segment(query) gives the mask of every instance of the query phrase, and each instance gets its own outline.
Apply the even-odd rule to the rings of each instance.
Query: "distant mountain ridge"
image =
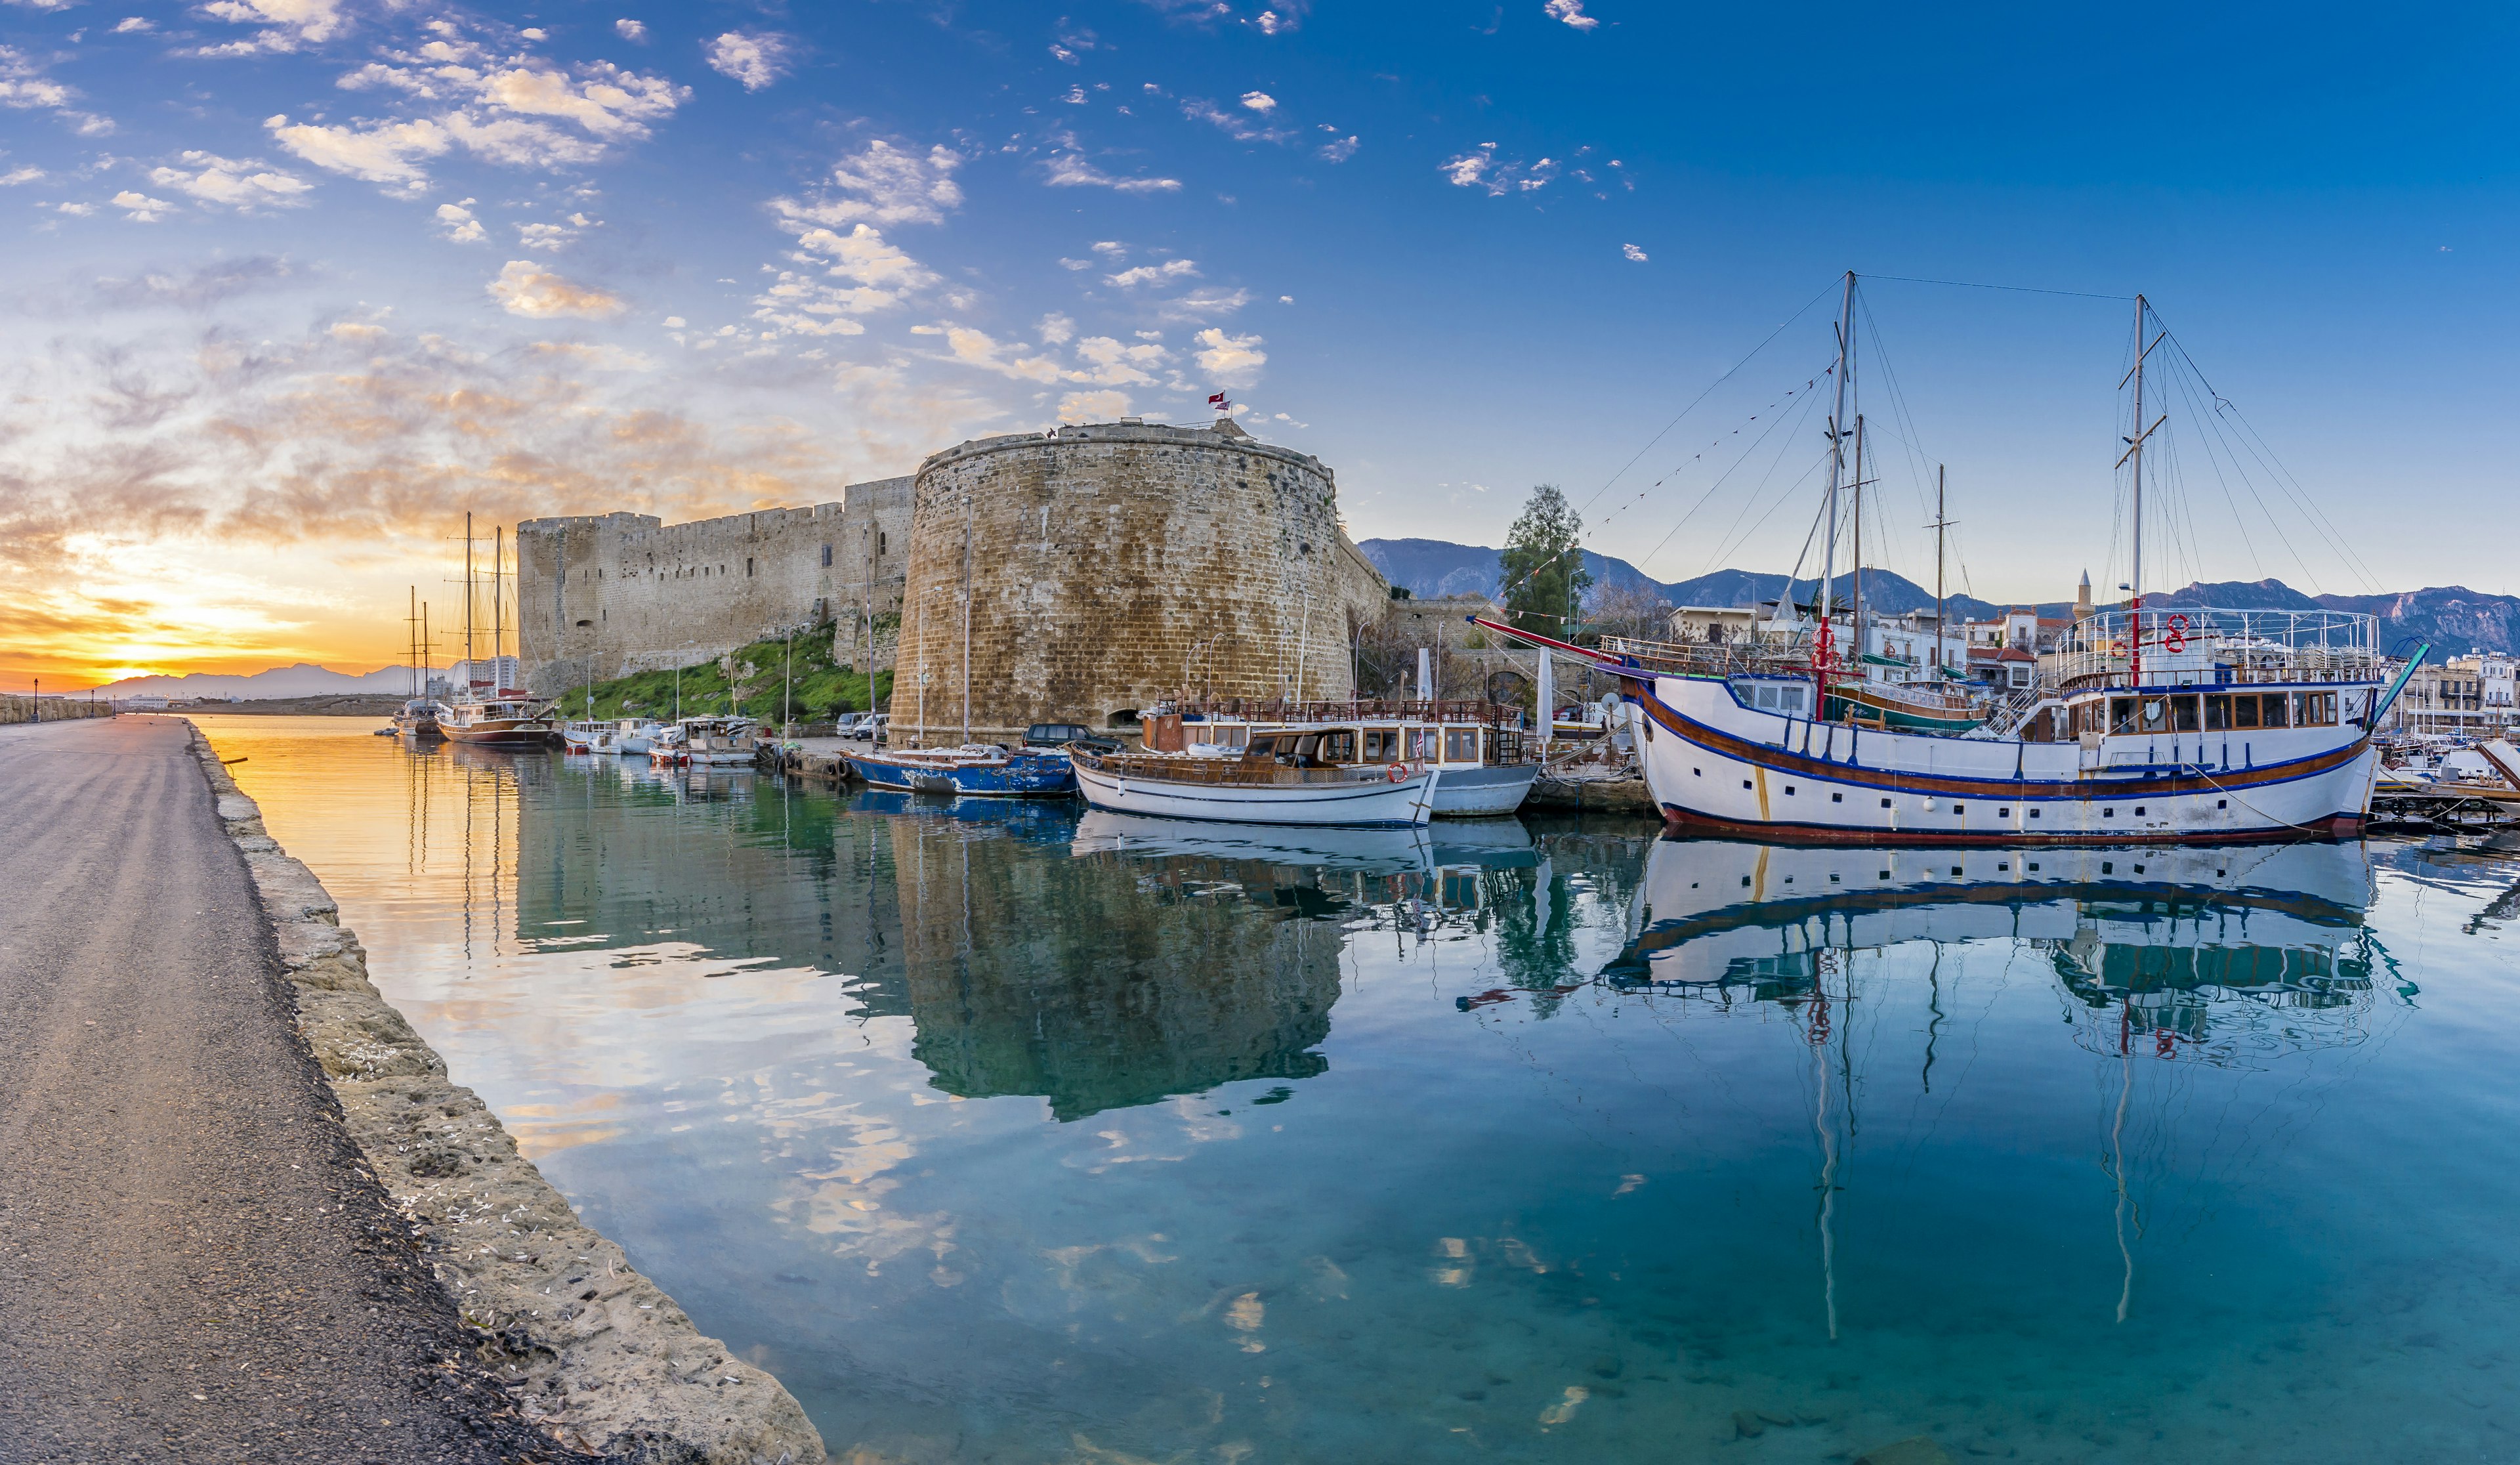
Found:
[[[2433,644],[2433,659],[2477,652],[2520,653],[2520,598],[2452,586],[2370,595],[2305,594],[2272,577],[2251,582],[2201,582],[2147,597],[2147,606],[2214,606],[2233,609],[2330,610],[2375,615],[2382,622],[2382,651],[2408,651],[2413,641]],[[1421,597],[1500,593],[1499,550],[1436,539],[1365,539],[1358,546],[1392,583]],[[1678,582],[1657,582],[1627,562],[1587,550],[1583,561],[1598,585],[1635,584],[1649,588],[1675,606],[1749,606],[1780,598],[1786,577],[1729,569]],[[1932,593],[1892,572],[1865,570],[1867,603],[1893,614],[1933,608]],[[2007,607],[1962,595],[1949,595],[1945,611],[1954,619],[1989,619]],[[2054,618],[2072,615],[2071,601],[2038,603],[2036,613]],[[1817,578],[1794,581],[1794,596],[1807,604],[1816,592]],[[1844,602],[1852,593],[1852,575],[1840,575],[1834,583],[1833,597]]]
[[[410,695],[412,673],[408,667],[389,665],[366,674],[345,673],[316,664],[302,663],[249,674],[195,673],[131,677],[109,684],[102,690],[111,697],[158,695],[180,699],[236,697],[250,701],[328,695]]]

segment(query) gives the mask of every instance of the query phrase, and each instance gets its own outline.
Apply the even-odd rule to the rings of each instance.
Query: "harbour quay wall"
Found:
[[[1134,729],[1141,711],[1169,697],[1340,699],[1352,695],[1351,647],[1388,605],[1388,585],[1339,527],[1333,473],[1316,457],[1257,440],[1227,419],[1207,429],[1120,422],[977,439],[930,456],[916,475],[891,712],[891,740],[897,747],[1012,740],[1037,721],[1075,721],[1099,728]]]
[[[110,702],[91,703],[82,698],[42,699],[26,696],[0,696],[0,725],[113,715],[115,710]]]
[[[841,662],[855,664],[850,652],[898,611],[905,574],[912,480],[898,478],[847,485],[839,502],[757,511],[670,526],[652,516],[621,512],[524,521],[517,526],[518,647],[526,689],[545,695],[585,682],[703,663],[760,639],[829,625]]]

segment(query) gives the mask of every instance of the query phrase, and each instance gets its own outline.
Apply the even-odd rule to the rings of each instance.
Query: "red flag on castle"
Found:
[[[1212,393],[1207,402],[1214,409],[1222,413],[1231,413],[1232,405],[1225,392]]]

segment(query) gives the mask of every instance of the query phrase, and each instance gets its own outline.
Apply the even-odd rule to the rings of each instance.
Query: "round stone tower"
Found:
[[[1209,430],[1125,422],[977,439],[928,457],[916,476],[890,728],[895,747],[1016,740],[1034,722],[1078,722],[1099,730],[1132,731],[1142,710],[1169,698],[1328,699],[1351,696],[1355,630],[1380,615],[1388,586],[1339,528],[1332,473],[1315,457],[1260,442],[1225,419]]]

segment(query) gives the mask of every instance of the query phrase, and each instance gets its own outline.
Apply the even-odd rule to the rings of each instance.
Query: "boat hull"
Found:
[[[2364,824],[2378,757],[2365,735],[2352,728],[2163,737],[2138,765],[2106,765],[2077,745],[1956,739],[1829,724],[1742,709],[1722,682],[1692,678],[1631,679],[1626,693],[1643,715],[1642,758],[1648,788],[1673,831],[1836,843],[1949,845],[2253,842],[2308,836],[2349,837]]]
[[[1494,817],[1513,814],[1526,799],[1539,773],[1538,763],[1444,768],[1433,801],[1433,816],[1443,818]]]
[[[551,723],[539,721],[500,722],[468,726],[440,725],[439,732],[448,740],[473,747],[518,749],[544,748],[550,746],[555,736]]]
[[[1429,768],[1402,781],[1240,786],[1224,784],[1177,782],[1106,773],[1079,762],[1075,768],[1076,789],[1094,808],[1170,818],[1291,826],[1404,827],[1427,824],[1432,816],[1436,789],[1444,776]]]
[[[875,753],[843,753],[838,755],[861,780],[875,788],[961,797],[1016,798],[1059,798],[1075,791],[1074,769],[1062,758],[1028,755],[961,765],[898,761]]]

